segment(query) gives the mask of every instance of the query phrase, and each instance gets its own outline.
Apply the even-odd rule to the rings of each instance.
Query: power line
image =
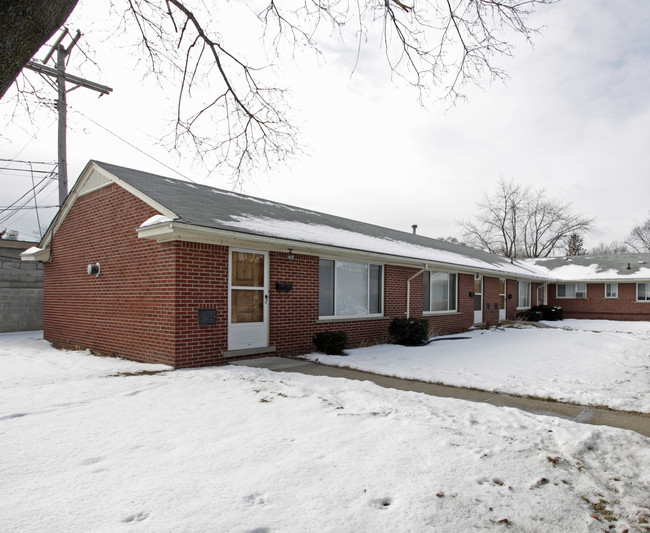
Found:
[[[134,149],[171,171],[177,174],[187,180],[193,183],[198,183],[191,179],[172,167],[171,167],[133,144],[107,128],[73,107],[69,106],[71,110],[79,114],[88,120],[123,142]]]

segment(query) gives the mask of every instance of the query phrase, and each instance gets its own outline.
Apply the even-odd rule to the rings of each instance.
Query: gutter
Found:
[[[423,268],[416,273],[407,280],[407,284],[406,307],[406,318],[410,318],[410,293],[411,281],[428,269],[427,264],[424,264]]]

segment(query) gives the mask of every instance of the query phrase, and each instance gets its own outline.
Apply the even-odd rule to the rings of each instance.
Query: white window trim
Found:
[[[605,283],[604,286],[604,298],[607,299],[618,299],[618,284],[619,283],[616,282],[612,283]],[[608,296],[607,293],[607,288],[608,284],[610,286],[614,286],[616,287],[615,296]]]
[[[351,263],[381,266],[381,279],[380,283],[381,287],[381,311],[380,313],[348,315],[319,315],[318,320],[323,321],[350,320],[357,320],[381,318],[384,318],[385,300],[385,265],[380,263],[375,263],[360,261],[350,261],[324,257],[319,257],[319,259],[334,261],[336,270],[336,263],[338,262]],[[336,276],[334,282],[334,312],[336,312]],[[368,285],[370,282],[370,276],[368,276]],[[369,290],[367,294],[371,294]]]
[[[532,282],[522,281],[517,281],[517,305],[516,310],[524,310],[532,308]],[[528,284],[527,298],[529,303],[527,306],[519,306],[520,300],[520,285],[523,283]]]
[[[454,272],[450,272],[433,270],[428,270],[425,272],[439,272],[447,274],[455,274],[455,309],[444,310],[438,311],[423,311],[423,316],[430,316],[451,315],[460,314],[458,307],[458,287],[459,277],[458,273]]]
[[[636,285],[636,302],[641,303],[650,303],[650,282],[637,282]],[[647,295],[645,300],[639,300],[639,285],[646,285],[646,291]]]
[[[587,283],[556,283],[556,295],[555,295],[557,299],[587,299]],[[578,285],[585,285],[584,296],[558,296],[558,285],[569,286],[573,285],[575,289],[574,293],[578,294],[579,291],[577,289]]]

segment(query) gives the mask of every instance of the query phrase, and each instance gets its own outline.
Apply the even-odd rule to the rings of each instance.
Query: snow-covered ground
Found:
[[[166,368],[53,349],[34,332],[0,335],[0,521],[2,531],[95,531],[344,532],[413,531],[455,532],[476,530],[548,532],[647,531],[650,514],[650,440],[630,431],[579,424],[557,418],[538,416],[511,409],[380,388],[373,383],[291,374],[234,366],[142,374]]]
[[[650,412],[650,323],[580,320],[566,320],[559,322],[545,322],[553,328],[513,327],[484,330],[477,330],[450,337],[466,337],[462,339],[441,338],[424,347],[406,347],[394,345],[383,345],[345,351],[348,357],[330,356],[318,353],[310,354],[306,358],[325,364],[352,368],[390,376],[539,397],[646,413]]]

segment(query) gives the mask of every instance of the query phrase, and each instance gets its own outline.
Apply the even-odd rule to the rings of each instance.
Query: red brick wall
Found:
[[[180,367],[202,366],[225,362],[223,352],[227,350],[228,292],[228,247],[185,242],[158,243],[138,238],[136,228],[156,211],[117,185],[111,185],[78,198],[52,241],[52,260],[45,266],[44,285],[45,293],[44,326],[46,339],[60,346],[87,348],[99,353],[147,362],[158,362]],[[296,254],[290,261],[286,253],[270,252],[269,257],[269,344],[275,346],[279,355],[291,355],[313,351],[312,337],[319,331],[342,330],[348,333],[351,347],[389,341],[388,326],[392,318],[406,316],[407,282],[419,269],[386,265],[384,269],[384,317],[365,320],[318,320],[319,257]],[[458,274],[458,314],[427,316],[433,335],[456,333],[473,326],[473,275]],[[498,324],[498,278],[484,277],[484,323]],[[411,280],[410,317],[422,317],[422,277],[421,273]],[[203,308],[217,308],[217,325],[198,326],[198,311]],[[507,301],[509,319],[515,315],[516,284],[508,280],[508,291],[514,298]],[[97,277],[86,274],[87,264],[101,263],[101,275]],[[276,282],[292,283],[292,291],[277,291]]]
[[[189,367],[213,365],[223,362],[222,353],[227,349],[228,289],[229,252],[227,247],[206,244],[177,241],[171,244],[174,252],[176,279],[174,307],[174,318],[176,327],[175,344],[175,367]],[[198,326],[198,309],[213,309],[217,310],[217,325]]]
[[[605,285],[601,283],[589,283],[587,287],[587,299],[556,298],[556,284],[550,284],[548,288],[548,296],[549,304],[563,307],[565,318],[624,320],[650,320],[650,302],[636,302],[636,283],[618,283],[618,298],[614,299],[605,298]]]
[[[110,185],[76,200],[64,223],[54,235],[51,246],[51,261],[44,267],[44,335],[47,340],[59,346],[86,348],[109,355],[117,355],[138,361],[157,362],[173,365],[174,351],[174,333],[173,306],[175,264],[170,248],[138,239],[134,229],[157,212],[118,186]],[[87,274],[87,264],[101,263],[101,273],[99,277]]]

